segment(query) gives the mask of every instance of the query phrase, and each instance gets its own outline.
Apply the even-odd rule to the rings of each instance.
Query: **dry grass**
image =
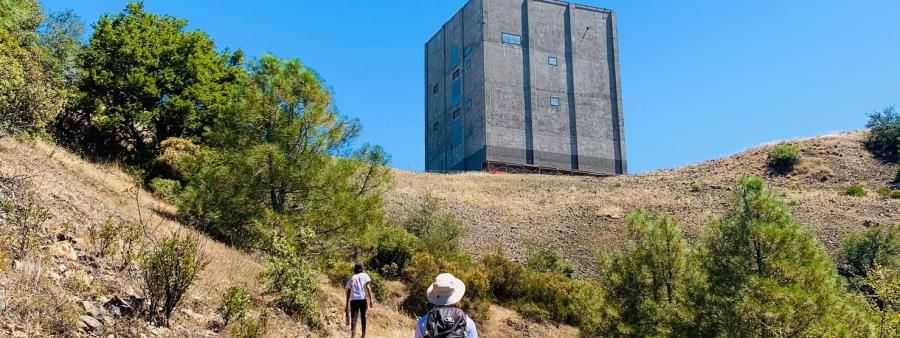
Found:
[[[853,184],[860,184],[870,191],[888,185],[894,178],[897,169],[876,160],[863,147],[864,133],[854,132],[792,141],[800,147],[803,158],[794,173],[783,176],[768,175],[766,160],[771,143],[728,157],[681,168],[658,171],[640,175],[608,178],[564,177],[529,175],[495,175],[480,173],[449,175],[395,171],[395,188],[387,196],[388,216],[397,222],[428,195],[438,198],[444,210],[463,220],[469,230],[464,241],[473,253],[478,254],[502,248],[516,258],[522,258],[526,243],[537,243],[553,247],[578,265],[580,273],[590,275],[594,269],[595,251],[620,248],[624,243],[624,219],[629,213],[643,209],[671,213],[679,222],[689,239],[698,239],[710,218],[722,215],[729,206],[732,186],[739,177],[752,175],[765,176],[774,190],[793,203],[792,211],[798,220],[815,230],[818,237],[829,249],[835,249],[842,235],[852,229],[862,228],[868,222],[887,224],[900,222],[900,201],[881,199],[873,194],[863,198],[848,198],[839,195],[839,191]],[[701,184],[701,191],[692,191],[691,186],[695,181]]]

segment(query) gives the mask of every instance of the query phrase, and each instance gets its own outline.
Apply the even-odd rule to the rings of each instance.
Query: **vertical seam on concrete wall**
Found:
[[[440,72],[442,81],[442,87],[443,105],[440,117],[439,122],[445,122],[441,124],[439,128],[443,146],[441,150],[443,155],[442,170],[449,170],[447,155],[450,142],[447,132],[443,132],[447,129],[445,118],[448,107],[448,102],[447,97],[448,89],[446,65],[447,54],[446,37],[446,23],[441,30],[441,46],[442,56]]]
[[[459,110],[460,108],[460,122],[461,126],[460,130],[462,141],[461,161],[463,162],[463,170],[468,170],[468,155],[466,131],[466,120],[468,117],[466,110],[466,102],[468,99],[466,89],[466,66],[465,68],[466,58],[465,51],[467,47],[466,42],[466,22],[465,18],[466,14],[466,8],[469,4],[467,1],[460,13],[460,38],[462,50],[462,54],[461,62],[459,66],[461,71],[460,79],[461,85],[461,100]]]
[[[425,147],[424,158],[426,171],[434,168],[429,168],[428,153],[433,150],[429,150],[429,136],[431,132],[430,125],[429,127],[430,121],[429,114],[433,92],[432,94],[432,86],[430,77],[430,73],[428,68],[430,64],[429,61],[429,43],[425,43],[425,61],[424,65],[425,79],[425,111],[424,128]]]
[[[530,59],[529,43],[530,37],[529,30],[528,14],[529,0],[524,0],[521,11],[522,21],[522,38],[520,39],[523,58],[523,74],[524,96],[524,103],[526,150],[526,164],[533,165],[534,163],[533,126],[531,84]]]
[[[609,12],[607,20],[607,25],[608,33],[607,38],[608,42],[607,51],[609,55],[608,60],[608,64],[610,77],[609,81],[610,85],[610,97],[612,121],[613,133],[615,172],[617,174],[623,174],[624,170],[622,154],[621,135],[620,120],[621,122],[621,108],[619,90],[617,36],[614,12]]]
[[[570,3],[566,9],[564,18],[565,40],[565,54],[567,85],[567,103],[569,114],[570,142],[571,164],[571,169],[575,170],[579,170],[578,156],[577,121],[575,99],[574,76],[574,50],[573,46],[571,21],[572,11],[574,8],[574,4]]]
[[[483,162],[479,164],[482,168],[488,157],[487,151],[488,139],[487,115],[488,99],[488,95],[486,77],[487,68],[486,70],[487,50],[485,40],[485,35],[488,30],[485,12],[486,13],[484,1],[479,0],[479,9],[481,13],[481,28],[480,37],[481,58],[479,67],[481,67],[481,87],[482,93],[481,114],[483,133],[483,139],[481,143],[483,151],[484,157],[479,159]]]

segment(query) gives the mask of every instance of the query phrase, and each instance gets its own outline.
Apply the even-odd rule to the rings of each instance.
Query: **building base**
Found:
[[[530,174],[553,175],[576,176],[583,176],[604,177],[613,176],[615,175],[575,170],[571,170],[548,167],[511,163],[492,161],[487,161],[482,164],[482,171],[497,174]]]

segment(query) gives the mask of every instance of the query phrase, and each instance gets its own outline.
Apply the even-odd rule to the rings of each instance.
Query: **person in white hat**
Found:
[[[450,273],[443,273],[438,275],[433,283],[428,289],[426,295],[429,302],[435,307],[421,317],[416,326],[415,333],[415,338],[478,338],[477,329],[474,322],[459,308],[455,306],[462,298],[465,293],[465,284]]]

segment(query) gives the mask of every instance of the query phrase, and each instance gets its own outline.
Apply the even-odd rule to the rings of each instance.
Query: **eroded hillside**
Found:
[[[596,250],[620,248],[624,243],[624,221],[629,213],[643,209],[669,213],[677,219],[689,239],[698,239],[708,219],[722,215],[730,203],[732,186],[739,177],[755,175],[765,177],[773,189],[790,201],[795,218],[814,230],[818,238],[831,250],[836,248],[842,235],[848,231],[874,223],[888,224],[900,222],[900,200],[879,197],[875,190],[888,186],[895,176],[896,168],[873,158],[863,145],[865,133],[855,132],[792,141],[802,149],[802,160],[791,175],[781,176],[768,173],[766,159],[770,145],[758,147],[732,156],[685,167],[632,176],[603,178],[473,173],[454,175],[396,172],[395,186],[388,196],[388,214],[398,221],[407,210],[416,207],[429,195],[439,200],[443,210],[462,219],[469,228],[464,240],[469,250],[476,254],[501,248],[515,257],[521,257],[528,245],[550,246],[576,263],[582,273],[592,274]],[[857,183],[869,192],[865,197],[842,196],[840,192]]]

